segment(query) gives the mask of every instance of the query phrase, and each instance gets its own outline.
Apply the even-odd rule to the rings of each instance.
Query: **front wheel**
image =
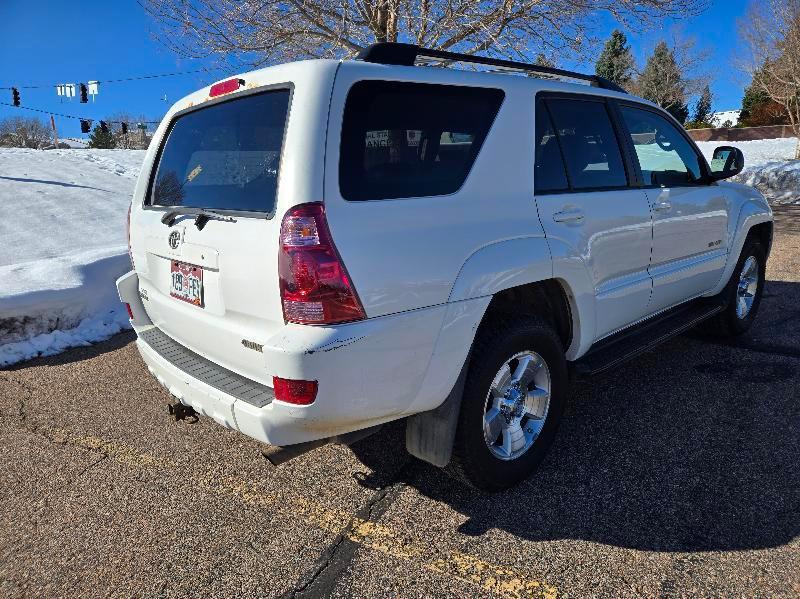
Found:
[[[759,309],[764,287],[766,264],[766,254],[761,244],[749,239],[744,246],[730,280],[721,294],[725,307],[722,312],[706,323],[704,327],[705,331],[718,336],[734,336],[742,334],[751,327]]]
[[[495,319],[482,325],[474,344],[465,386],[450,468],[450,472],[468,484],[483,490],[496,491],[510,487],[532,474],[543,459],[552,442],[565,405],[568,381],[566,362],[560,341],[551,327],[537,319],[529,317]]]

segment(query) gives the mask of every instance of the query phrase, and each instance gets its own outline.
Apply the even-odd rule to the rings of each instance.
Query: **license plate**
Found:
[[[203,307],[203,271],[201,267],[176,261],[171,261],[171,278],[170,295],[176,298],[199,307]]]

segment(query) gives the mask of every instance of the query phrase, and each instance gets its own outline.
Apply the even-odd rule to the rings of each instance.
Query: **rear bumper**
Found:
[[[195,366],[178,360],[153,340],[158,337],[147,333],[152,330],[165,337],[150,321],[139,297],[137,275],[133,271],[117,282],[122,301],[131,304],[138,348],[150,371],[171,394],[200,413],[258,440],[275,445],[287,445],[335,436],[434,408],[444,399],[452,386],[463,362],[458,362],[458,349],[463,346],[465,354],[471,343],[471,336],[460,341],[451,336],[470,332],[471,326],[462,327],[466,304],[454,310],[445,305],[333,327],[286,325],[263,346],[265,381],[273,376],[319,381],[319,390],[315,402],[308,406],[297,406],[272,399],[251,402],[236,396],[236,392],[197,370]],[[450,332],[446,343],[440,344],[442,325],[451,310],[457,317],[458,326],[444,327]],[[428,376],[431,369],[436,373],[435,377]]]

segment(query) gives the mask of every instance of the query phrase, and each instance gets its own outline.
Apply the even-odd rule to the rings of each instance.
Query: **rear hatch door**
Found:
[[[276,212],[277,192],[292,89],[287,86],[243,93],[179,114],[170,126],[155,161],[143,207],[135,216],[135,257],[145,308],[154,324],[178,342],[229,369],[268,385],[259,346],[283,324],[277,276],[277,243],[281,219],[272,218]]]

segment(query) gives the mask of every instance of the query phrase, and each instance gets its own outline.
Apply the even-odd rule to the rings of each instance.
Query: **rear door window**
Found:
[[[182,115],[172,125],[161,154],[152,188],[150,204],[158,206],[183,206],[223,210],[272,213],[275,207],[277,181],[290,95],[290,89],[280,89],[252,95],[212,105]]]
[[[464,182],[484,141],[504,97],[502,90],[485,88],[377,81],[362,81],[354,85],[349,92],[344,113],[339,171],[341,192],[344,199],[357,201],[442,195],[456,192]]]
[[[625,187],[628,182],[620,150],[612,124],[604,102],[572,99],[552,99],[547,101],[562,148],[572,190],[580,190]]]

